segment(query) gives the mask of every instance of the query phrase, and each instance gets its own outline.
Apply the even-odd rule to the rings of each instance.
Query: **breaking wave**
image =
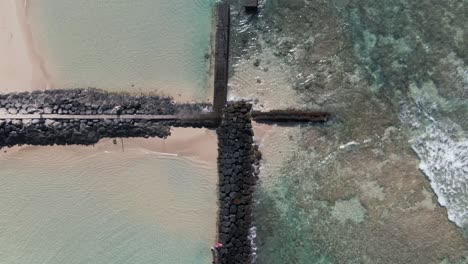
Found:
[[[406,124],[410,126],[413,135],[410,141],[412,147],[419,157],[421,161],[419,168],[423,171],[430,181],[432,188],[437,196],[440,205],[447,208],[448,218],[457,225],[463,228],[468,228],[468,140],[457,124],[447,120],[439,120],[425,112],[422,120],[414,111],[405,108],[400,116],[402,121]]]

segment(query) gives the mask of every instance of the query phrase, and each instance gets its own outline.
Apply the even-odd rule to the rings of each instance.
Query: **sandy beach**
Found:
[[[23,91],[28,91],[41,89],[45,89],[50,86],[45,69],[42,67],[41,58],[35,50],[26,15],[26,5],[27,1],[15,0],[5,0],[0,2],[0,56],[3,60],[0,60],[0,91],[4,93],[8,92]]]
[[[171,136],[166,139],[152,138],[148,139],[140,138],[135,138],[115,139],[115,144],[113,139],[105,139],[93,146],[79,146],[75,145],[65,146],[46,146],[42,147],[32,146],[18,146],[10,148],[5,148],[0,151],[0,160],[17,153],[26,153],[37,150],[39,148],[44,149],[44,154],[48,151],[63,151],[65,147],[68,153],[73,153],[77,155],[85,153],[90,153],[90,155],[103,152],[117,154],[131,149],[148,154],[158,154],[162,156],[174,156],[187,158],[197,162],[201,162],[209,166],[216,166],[217,150],[216,132],[205,129],[185,128],[173,128],[171,131]]]

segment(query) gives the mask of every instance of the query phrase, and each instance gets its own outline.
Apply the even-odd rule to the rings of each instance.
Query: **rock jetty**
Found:
[[[258,150],[253,143],[253,133],[250,114],[251,110],[251,105],[241,102],[229,103],[224,109],[220,126],[217,130],[218,138],[218,163],[219,185],[219,213],[218,226],[219,242],[224,245],[218,249],[218,264],[242,264],[251,263],[253,257],[252,244],[250,237],[250,232],[253,225],[252,212],[253,193],[255,188],[257,176],[255,164],[258,164],[260,156]]]
[[[104,120],[66,120],[32,119],[16,120],[0,120],[0,147],[8,147],[27,144],[34,145],[68,145],[72,144],[89,145],[97,143],[101,138],[126,137],[154,137],[165,138],[170,135],[170,127],[160,122],[154,122],[148,121],[136,122],[129,120],[108,119]]]
[[[138,96],[126,94],[110,93],[94,89],[76,89],[74,90],[56,90],[6,94],[0,94],[0,148],[26,144],[35,145],[66,145],[73,144],[88,145],[97,143],[101,138],[128,137],[154,137],[165,138],[170,135],[170,127],[202,127],[213,128],[217,126],[218,121],[208,118],[202,118],[200,113],[205,113],[211,110],[211,104],[175,104],[169,97],[157,96]],[[180,119],[164,120],[144,120],[136,118],[121,119],[118,115],[167,115],[180,116]],[[95,115],[109,115],[109,119],[77,119],[73,118],[49,119],[42,117],[53,114],[66,117],[76,115],[86,116]],[[39,116],[40,118],[25,119],[24,115]],[[195,115],[192,119],[186,118]],[[17,115],[17,119],[13,118]],[[23,118],[19,118],[22,114]]]
[[[5,114],[60,114],[83,115],[110,114],[115,113],[115,107],[119,107],[119,114],[141,114],[164,115],[189,114],[195,112],[205,111],[211,109],[211,105],[202,103],[192,104],[175,104],[170,97],[151,95],[134,95],[123,93],[111,93],[95,89],[75,89],[71,90],[52,90],[18,93],[4,94],[0,94],[0,115]]]
[[[137,96],[121,94],[113,94],[91,89],[84,90],[58,90],[41,92],[10,94],[0,95],[0,148],[26,144],[35,145],[64,145],[75,144],[88,145],[97,143],[101,138],[130,137],[154,137],[165,138],[169,136],[171,127],[196,127],[217,128],[218,142],[219,205],[218,226],[218,240],[222,245],[218,250],[217,264],[238,264],[252,263],[254,256],[251,232],[253,225],[252,209],[254,192],[258,173],[258,165],[261,155],[253,141],[252,116],[252,106],[244,102],[229,102],[224,108],[221,117],[210,111],[210,106],[205,104],[175,104],[170,98],[157,96]],[[170,117],[165,119],[144,119],[138,116],[153,115]],[[119,114],[114,113],[116,106],[119,106]],[[27,116],[34,116],[30,120]]]

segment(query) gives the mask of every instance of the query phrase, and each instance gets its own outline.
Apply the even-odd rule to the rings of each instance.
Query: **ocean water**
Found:
[[[467,122],[468,109],[467,54],[463,37],[464,27],[463,1],[338,1],[262,0],[259,15],[244,14],[239,0],[233,3],[233,61],[230,97],[252,100],[257,108],[302,108],[328,110],[335,118],[325,125],[275,126],[264,133],[265,128],[256,126],[254,130],[264,157],[256,194],[256,231],[257,263],[437,263],[468,263],[467,220]]]
[[[211,94],[209,78],[209,59],[211,43],[212,9],[213,0],[143,0],[133,1],[129,0],[107,1],[72,0],[33,0],[27,2],[33,35],[53,82],[53,88],[95,87],[112,91],[141,92],[152,92],[167,94],[180,101],[193,100],[207,100]]]
[[[186,157],[177,157],[155,152],[152,147],[142,148],[126,144],[123,152],[120,144],[114,145],[110,140],[92,147],[25,147],[17,151],[2,152],[0,159],[0,264],[75,263],[97,264],[108,263],[139,263],[143,264],[156,263],[173,264],[188,263],[209,263],[211,259],[210,247],[215,239],[217,202],[216,197],[216,168],[210,164]]]

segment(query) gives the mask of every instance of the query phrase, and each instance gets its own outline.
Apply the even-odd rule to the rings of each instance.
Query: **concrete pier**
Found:
[[[226,104],[227,100],[228,76],[229,64],[229,52],[230,30],[230,6],[228,2],[224,1],[223,2],[217,3],[215,9],[215,16],[216,22],[214,50],[215,51],[214,68],[214,84],[213,107],[214,112],[220,116],[223,108]]]

